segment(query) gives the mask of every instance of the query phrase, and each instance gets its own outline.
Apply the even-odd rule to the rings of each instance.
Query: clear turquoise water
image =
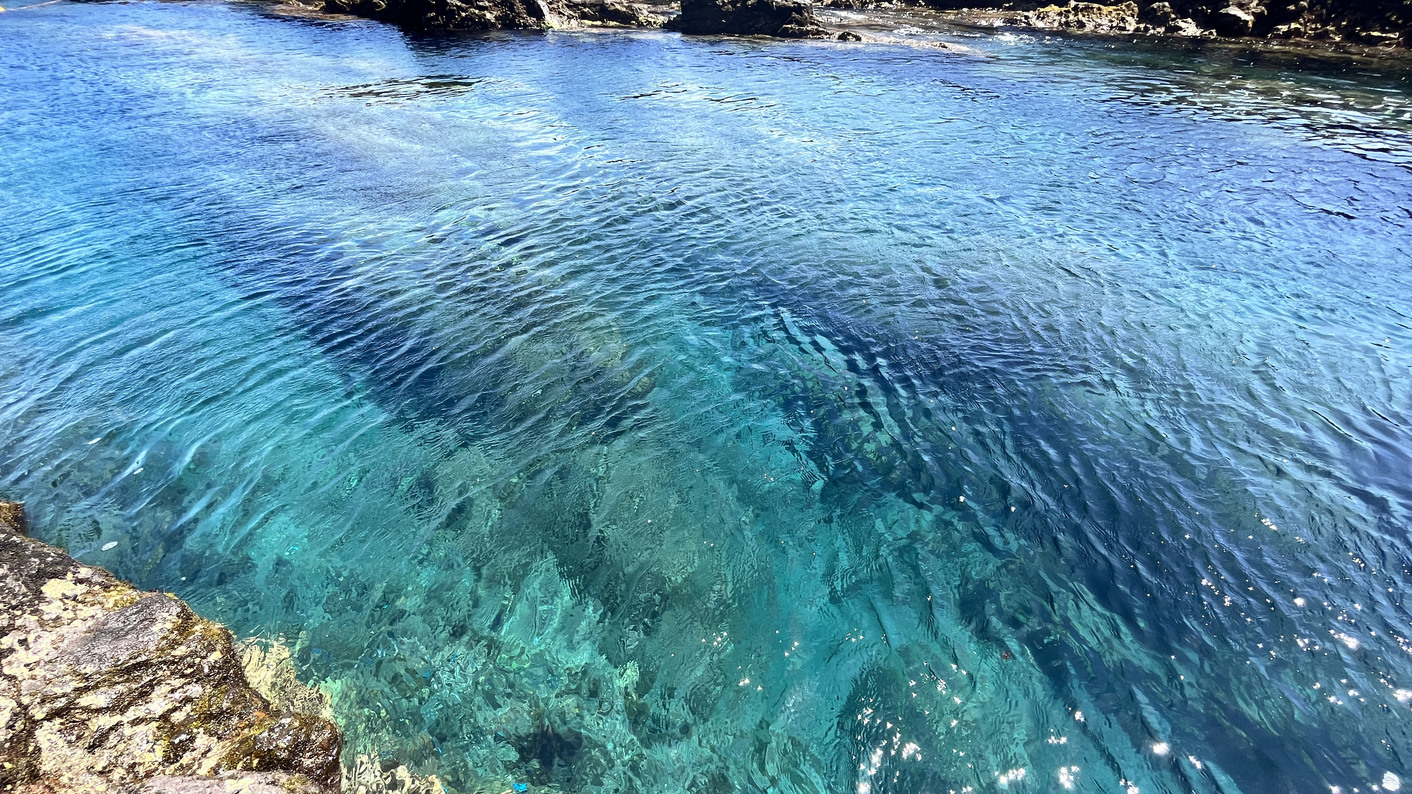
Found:
[[[331,692],[354,753],[374,749],[465,791],[704,792],[1184,791],[1231,792],[1361,791],[1412,774],[1412,644],[1406,598],[1412,561],[1412,92],[1404,64],[950,33],[973,50],[681,38],[656,32],[415,38],[374,23],[299,22],[239,4],[54,4],[0,15],[0,496],[27,500],[38,535],[150,588],[172,590],[243,635],[284,636],[306,676]]]

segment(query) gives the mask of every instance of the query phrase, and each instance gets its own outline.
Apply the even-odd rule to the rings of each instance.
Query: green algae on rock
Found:
[[[273,791],[327,794],[340,789],[342,737],[338,727],[323,717],[278,709],[249,684],[230,632],[196,615],[185,603],[168,594],[143,592],[98,568],[82,565],[61,551],[26,536],[22,504],[0,501],[0,791],[95,793],[117,791],[172,792]]]

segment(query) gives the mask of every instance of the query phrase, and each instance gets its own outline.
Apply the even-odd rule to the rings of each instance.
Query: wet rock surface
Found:
[[[227,791],[326,794],[340,789],[342,736],[338,728],[324,717],[279,709],[249,684],[230,633],[195,614],[185,603],[167,594],[143,592],[100,569],[82,565],[58,549],[26,537],[22,506],[0,501],[0,792],[161,792],[201,794]]]

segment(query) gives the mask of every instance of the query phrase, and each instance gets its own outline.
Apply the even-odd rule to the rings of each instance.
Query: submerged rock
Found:
[[[203,794],[229,791],[331,794],[340,788],[342,736],[337,726],[322,717],[278,709],[249,684],[229,631],[196,615],[184,602],[164,593],[142,592],[101,569],[82,565],[63,552],[26,536],[22,505],[0,501],[0,791],[85,793],[124,791]]]
[[[684,33],[697,34],[753,34],[794,38],[825,37],[832,35],[818,23],[814,15],[812,3],[802,0],[681,0],[681,13],[669,26]]]
[[[358,756],[345,778],[344,785],[344,794],[448,794],[436,776],[423,776],[414,774],[403,765],[382,760],[375,752]]]
[[[329,695],[321,690],[307,685],[298,680],[290,649],[282,641],[251,638],[236,644],[242,667],[249,684],[270,702],[274,708],[283,711],[318,716],[333,722],[332,704]]]

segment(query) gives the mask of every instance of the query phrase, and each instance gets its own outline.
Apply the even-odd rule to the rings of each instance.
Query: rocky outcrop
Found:
[[[1247,36],[1253,32],[1255,17],[1252,11],[1234,5],[1230,5],[1218,10],[1211,15],[1210,23],[1215,33],[1222,36],[1232,37]]]
[[[1040,29],[1103,33],[1131,33],[1184,36],[1265,37],[1347,41],[1375,45],[1412,46],[1412,0],[1126,0],[1122,2],[1067,2],[1015,11],[1012,0],[931,0],[928,4],[938,8],[1009,9],[1004,18],[1009,23]]]
[[[643,5],[622,0],[324,0],[323,11],[327,13],[348,14],[383,20],[411,28],[460,30],[545,29],[586,25],[609,26],[661,27],[667,18]]]
[[[26,537],[22,506],[0,501],[0,790],[33,794],[135,792],[147,794],[215,794],[219,792],[334,794],[340,787],[342,737],[338,728],[322,716],[279,709],[250,685],[229,631],[196,615],[185,603],[168,594],[140,591],[103,570],[78,563],[62,551]]]
[[[562,19],[582,24],[606,27],[662,27],[668,18],[644,5],[616,0],[569,0],[561,5],[560,15]]]
[[[1129,33],[1138,28],[1138,6],[1132,1],[1113,6],[1087,2],[1079,2],[1060,6],[1049,6],[1023,13],[1019,18],[1020,23],[1030,27],[1045,29],[1057,29],[1103,33]]]
[[[831,35],[815,19],[812,3],[802,0],[681,0],[681,13],[668,27],[690,34],[749,34],[777,36],[794,38],[825,37]]]
[[[820,5],[847,9],[914,3],[941,10],[962,12],[964,20],[988,19],[1036,29],[1109,34],[1291,38],[1338,41],[1387,46],[1412,46],[1412,0],[1064,0],[1060,3],[1031,0],[818,0]],[[835,34],[817,23],[810,0],[681,0],[681,14],[670,21],[661,6],[622,0],[322,0],[324,12],[377,18],[412,28],[483,30],[502,29],[547,29],[587,25],[629,27],[665,27],[692,34],[749,34],[788,37],[829,37],[858,41],[856,33]]]
[[[343,13],[383,20],[414,28],[437,28],[474,30],[547,28],[551,26],[555,14],[545,0],[325,0],[324,11],[330,13]]]

